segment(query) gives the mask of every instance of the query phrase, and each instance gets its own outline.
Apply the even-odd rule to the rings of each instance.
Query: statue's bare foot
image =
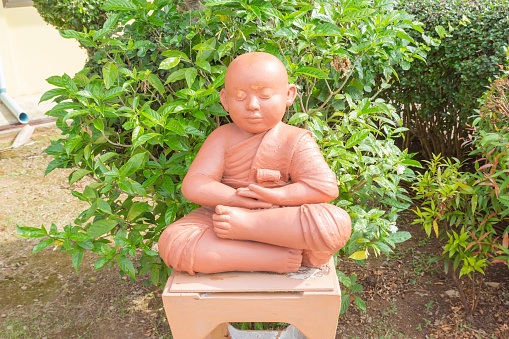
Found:
[[[302,250],[292,249],[285,248],[281,247],[282,251],[287,253],[283,253],[283,260],[280,261],[274,264],[277,266],[274,270],[269,270],[274,272],[283,273],[294,272],[298,271],[301,266],[302,258]]]
[[[253,211],[245,208],[217,205],[215,209],[216,214],[213,215],[213,222],[214,230],[217,236],[224,239],[245,240],[257,240],[252,237],[256,231],[256,217],[253,215]]]

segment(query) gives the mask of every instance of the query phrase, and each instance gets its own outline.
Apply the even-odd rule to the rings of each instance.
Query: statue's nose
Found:
[[[259,102],[258,101],[255,95],[248,97],[247,108],[250,110],[259,110],[260,108]]]

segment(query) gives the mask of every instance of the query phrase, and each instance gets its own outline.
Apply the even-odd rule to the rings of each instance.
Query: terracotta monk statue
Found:
[[[181,219],[168,226],[159,239],[158,248],[165,263],[179,271],[210,273],[233,271],[266,271],[283,273],[297,271],[301,266],[318,267],[327,263],[335,252],[342,248],[350,237],[351,223],[349,216],[343,209],[327,203],[339,195],[335,175],[328,166],[310,132],[281,122],[287,107],[291,106],[297,94],[296,86],[288,83],[288,76],[285,67],[276,57],[266,53],[255,52],[239,56],[228,67],[225,80],[225,88],[220,91],[221,103],[234,122],[219,127],[207,138],[190,167],[182,185],[182,193],[189,200],[202,206]]]

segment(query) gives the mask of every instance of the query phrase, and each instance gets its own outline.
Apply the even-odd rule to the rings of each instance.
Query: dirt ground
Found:
[[[86,205],[71,195],[67,177],[71,170],[57,170],[44,177],[45,168],[51,158],[43,152],[50,140],[58,137],[57,129],[53,126],[36,128],[30,144],[14,150],[3,150],[13,142],[16,132],[0,134],[0,338],[171,338],[170,330],[165,317],[158,287],[144,287],[144,277],[134,282],[119,276],[117,268],[95,271],[93,267],[94,255],[90,253],[85,254],[78,276],[73,270],[70,257],[51,247],[32,255],[32,248],[39,240],[18,237],[15,230],[15,225],[37,227],[43,224],[48,227],[54,222],[59,228],[69,224]],[[481,302],[471,323],[464,322],[459,298],[446,294],[455,289],[452,282],[447,280],[440,263],[429,264],[428,259],[436,255],[438,247],[436,240],[430,239],[416,226],[410,226],[411,218],[410,212],[397,227],[412,232],[412,239],[399,246],[393,255],[369,260],[364,268],[349,261],[339,262],[340,269],[347,274],[356,273],[365,290],[359,296],[366,301],[368,311],[362,312],[352,306],[340,319],[336,338],[509,338],[509,269],[500,263],[487,272]]]

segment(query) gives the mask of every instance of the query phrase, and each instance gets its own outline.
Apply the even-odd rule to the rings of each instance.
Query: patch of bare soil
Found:
[[[43,153],[51,139],[59,138],[56,127],[38,127],[32,138],[34,142],[21,148],[0,153],[0,338],[171,338],[170,330],[165,318],[161,298],[161,290],[157,287],[144,287],[144,277],[134,282],[119,276],[118,269],[95,271],[93,267],[94,254],[86,253],[78,274],[73,270],[70,257],[50,247],[33,255],[32,248],[39,240],[22,238],[16,234],[15,225],[37,227],[43,224],[47,227],[54,223],[60,228],[71,222],[86,205],[71,195],[67,177],[71,170],[56,170],[44,178],[45,167],[51,158]],[[441,263],[428,263],[429,259],[437,254],[439,246],[435,239],[430,239],[415,226],[410,226],[410,214],[397,226],[412,233],[413,238],[397,247],[393,255],[368,261],[363,268],[349,261],[339,262],[340,269],[348,275],[356,273],[365,290],[359,296],[367,302],[367,311],[363,312],[351,306],[340,319],[336,338],[509,338],[509,270],[500,263],[488,271],[485,281],[491,283],[483,287],[482,300],[471,323],[465,322],[459,298],[447,296],[456,286],[445,277]],[[15,137],[15,133],[0,134],[0,149],[7,147]]]
[[[429,259],[438,255],[440,244],[436,239],[429,239],[425,233],[414,225],[410,225],[412,218],[410,213],[401,220],[400,230],[410,231],[412,238],[406,242],[399,245],[391,256],[378,258],[367,262],[365,268],[346,261],[339,267],[347,274],[356,273],[365,291],[360,295],[367,303],[366,313],[350,307],[346,316],[340,318],[337,338],[505,338],[509,338],[509,270],[505,265],[499,264],[493,266],[487,271],[479,305],[473,316],[474,320],[471,324],[464,319],[463,307],[457,294],[457,289],[452,280],[448,279],[444,271],[442,262],[429,263]],[[467,287],[466,292],[469,297],[472,293],[471,282],[467,279],[462,280]]]
[[[87,205],[71,195],[68,179],[71,170],[56,170],[44,177],[44,171],[51,158],[43,152],[51,140],[58,138],[58,130],[54,127],[39,127],[35,131],[30,144],[17,149],[0,152],[0,338],[170,338],[170,330],[166,321],[160,296],[162,291],[157,287],[144,288],[143,279],[133,282],[125,278],[121,279],[116,268],[110,270],[106,269],[96,272],[93,267],[95,256],[89,252],[85,255],[77,276],[72,266],[69,256],[51,247],[32,255],[32,249],[40,239],[21,238],[16,233],[16,225],[22,226],[39,227],[43,224],[48,228],[53,222],[60,228],[70,223]],[[16,136],[15,132],[0,135],[0,150],[8,147]],[[73,189],[84,188],[81,182],[74,185]]]

